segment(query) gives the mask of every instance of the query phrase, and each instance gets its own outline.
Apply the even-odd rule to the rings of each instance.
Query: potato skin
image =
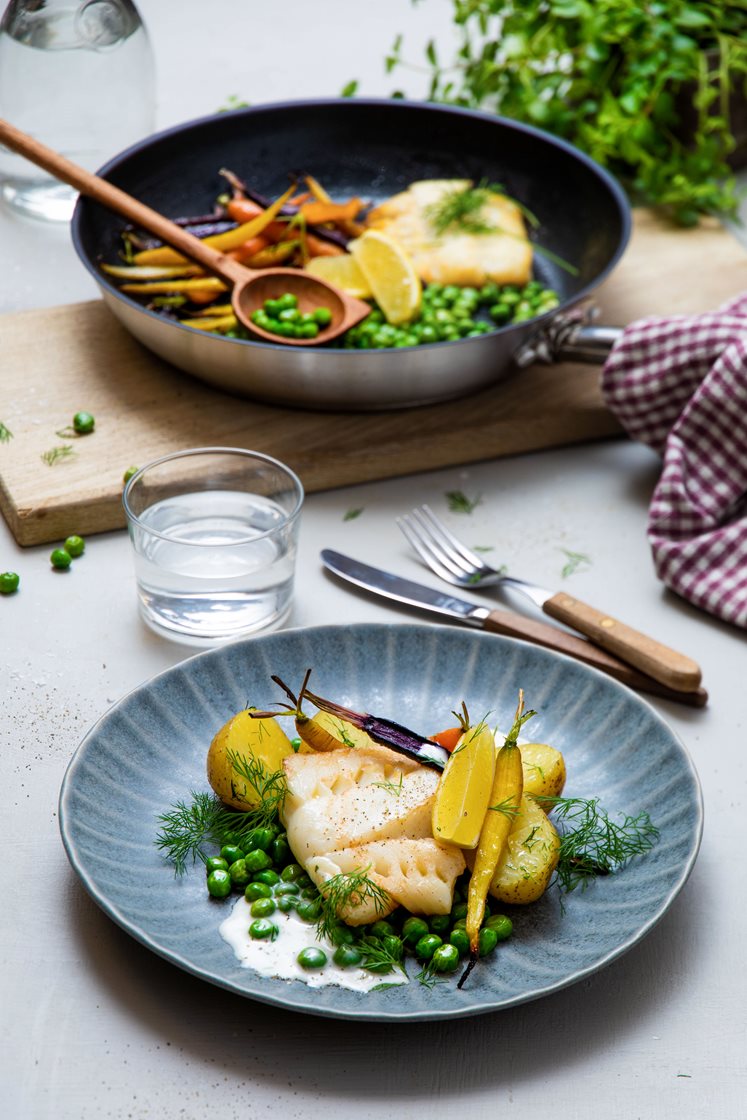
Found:
[[[520,749],[522,758],[525,793],[537,798],[543,797],[550,798],[561,796],[566,780],[566,768],[563,756],[558,750],[544,743],[520,743]],[[547,806],[548,812],[552,806]]]
[[[555,826],[532,797],[525,794],[522,798],[519,811],[509,836],[506,850],[499,864],[490,889],[490,894],[501,902],[522,905],[536,901],[546,890],[558,862],[560,842]]]
[[[261,760],[270,775],[282,769],[283,758],[294,753],[289,738],[275,719],[253,719],[247,710],[242,710],[233,716],[214,736],[207,755],[207,778],[212,789],[224,803],[238,809],[248,810],[256,805],[256,797],[252,800],[253,791],[244,778],[233,769],[229,756],[229,751],[248,759],[254,757]],[[308,751],[303,743],[301,750]]]

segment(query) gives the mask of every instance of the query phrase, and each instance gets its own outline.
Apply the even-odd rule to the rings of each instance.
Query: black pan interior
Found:
[[[466,178],[499,183],[539,219],[539,227],[530,234],[537,245],[571,263],[579,271],[572,276],[539,250],[535,255],[535,275],[559,293],[562,304],[574,300],[596,285],[622,254],[629,234],[629,209],[623,193],[613,179],[575,149],[540,132],[494,116],[410,102],[339,100],[281,104],[217,115],[158,134],[115,158],[101,171],[108,179],[169,217],[210,212],[216,197],[227,188],[219,169],[228,168],[265,195],[275,197],[288,187],[289,173],[311,172],[335,198],[356,195],[376,203],[421,178]],[[117,260],[122,220],[91,200],[81,199],[73,221],[73,236],[78,253],[100,282],[99,260]]]

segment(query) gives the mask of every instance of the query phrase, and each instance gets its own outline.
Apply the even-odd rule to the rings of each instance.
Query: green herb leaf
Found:
[[[468,499],[462,491],[458,490],[446,491],[449,512],[471,514],[477,506],[481,503],[482,499],[481,494],[473,499]]]
[[[357,518],[361,515],[364,510],[364,507],[359,507],[357,508],[352,508],[347,510],[343,517],[343,521],[348,521],[353,520]]]
[[[335,928],[340,922],[339,914],[349,908],[355,908],[368,901],[372,902],[376,913],[382,916],[390,907],[390,897],[388,892],[369,877],[369,866],[347,873],[342,873],[332,877],[321,885],[322,909],[316,928],[318,937],[332,940]]]
[[[352,98],[356,95],[359,85],[358,80],[351,80],[341,89],[341,97],[346,98]]]
[[[71,445],[62,445],[50,449],[42,454],[41,458],[48,466],[52,466],[62,461],[75,457],[76,453]]]
[[[4,423],[0,421],[0,443],[5,443],[9,442],[12,437],[13,439],[13,433],[8,429]]]
[[[561,571],[562,578],[567,578],[572,575],[583,565],[591,566],[591,560],[589,556],[583,553],[573,551],[562,548],[560,550],[566,555],[567,561]]]

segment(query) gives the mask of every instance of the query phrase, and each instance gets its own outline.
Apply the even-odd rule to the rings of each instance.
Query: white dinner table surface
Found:
[[[0,946],[0,1117],[4,1120],[321,1120],[551,1118],[555,1120],[737,1120],[747,1115],[745,792],[747,729],[747,658],[744,632],[720,622],[667,592],[656,578],[645,533],[647,507],[661,464],[652,452],[621,438],[311,494],[303,511],[294,606],[288,626],[375,621],[397,625],[422,619],[349,590],[324,574],[318,554],[327,546],[431,584],[394,520],[424,501],[516,573],[570,591],[699,660],[711,701],[704,711],[653,699],[651,703],[685,744],[699,775],[705,803],[705,832],[694,871],[667,913],[642,942],[600,972],[547,997],[502,1012],[430,1023],[382,1024],[318,1018],[273,1007],[213,987],[148,951],[108,918],[89,897],[67,861],[58,830],[58,793],[67,765],[88,728],[120,697],[196,651],[148,631],[138,616],[129,541],[124,530],[88,537],[85,555],[63,581],[49,569],[49,545],[20,549],[3,521],[0,525],[0,569],[19,572],[21,589],[0,601],[0,778],[6,846]],[[397,85],[411,96],[425,95],[424,71],[387,75],[382,61],[397,32],[404,31],[408,54],[419,61],[426,41],[452,42],[451,3],[380,0],[364,7],[340,0],[274,5],[224,0],[143,0],[139,5],[156,51],[158,128],[214,112],[231,97],[256,103],[337,94],[356,77],[362,94],[386,97]],[[97,290],[72,250],[68,229],[25,220],[0,209],[0,313],[96,298]],[[446,494],[456,489],[479,501],[471,514],[449,513]],[[562,575],[566,550],[589,557],[573,574]],[[487,591],[474,602],[498,603]],[[0,420],[4,404],[0,353]]]

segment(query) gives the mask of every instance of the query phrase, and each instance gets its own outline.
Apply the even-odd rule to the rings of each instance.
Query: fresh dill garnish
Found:
[[[377,973],[388,973],[398,968],[404,972],[403,957],[404,949],[400,940],[395,937],[387,937],[381,938],[370,935],[366,935],[356,942],[356,947],[362,955],[361,967]]]
[[[5,443],[9,442],[12,437],[13,439],[13,434],[1,420],[0,422],[0,443]]]
[[[61,461],[75,457],[76,453],[71,445],[63,445],[52,448],[41,454],[41,458],[47,465],[52,466]]]
[[[390,781],[383,781],[371,783],[374,786],[394,793],[398,798],[403,790],[403,781],[404,775],[401,771],[399,777],[399,782],[395,783]]]
[[[370,866],[347,873],[341,873],[330,878],[319,887],[322,898],[322,909],[316,926],[318,937],[333,940],[335,928],[339,925],[341,913],[349,908],[354,909],[368,901],[372,903],[377,914],[382,915],[389,910],[391,902],[388,892],[372,880],[368,874]]]
[[[229,835],[240,845],[242,839],[250,839],[255,829],[262,826],[266,817],[261,813],[239,811],[227,808],[213,793],[191,791],[191,802],[179,801],[166,813],[159,815],[157,819],[161,827],[156,837],[156,845],[174,865],[177,874],[184,873],[188,861],[195,862],[199,859],[204,862],[208,856],[207,845],[223,846]]]
[[[446,496],[450,512],[471,514],[477,506],[481,503],[482,499],[480,494],[474,499],[470,499],[460,490],[446,491]]]
[[[586,554],[569,550],[561,547],[560,551],[566,555],[567,560],[561,571],[562,578],[567,578],[573,574],[583,565],[591,565],[591,558]]]
[[[513,797],[508,797],[497,804],[488,806],[488,810],[500,813],[514,820],[518,816],[519,808],[515,803]]]
[[[233,797],[252,806],[251,814],[255,819],[255,826],[265,825],[272,821],[283,804],[287,791],[287,781],[283,769],[271,773],[262,760],[252,755],[246,756],[233,750],[227,750],[226,756],[237,779],[231,778],[231,792]]]
[[[447,977],[437,975],[435,969],[432,960],[426,962],[423,966],[420,972],[416,974],[415,979],[425,988],[432,989],[441,981]]]
[[[356,519],[362,514],[364,507],[358,507],[349,509],[344,513],[343,520],[345,522]]]
[[[504,192],[496,191],[494,186],[482,181],[478,184],[455,188],[444,192],[440,198],[425,209],[425,216],[438,236],[454,228],[462,232],[476,235],[498,232],[498,227],[485,219],[482,212],[489,201],[491,194]]]
[[[560,838],[559,860],[556,872],[556,883],[562,891],[571,892],[579,886],[584,888],[592,878],[613,873],[635,856],[643,854],[652,849],[659,837],[659,832],[644,810],[634,816],[625,815],[620,823],[612,821],[597,799],[550,797],[536,797],[548,811],[554,812]]]

